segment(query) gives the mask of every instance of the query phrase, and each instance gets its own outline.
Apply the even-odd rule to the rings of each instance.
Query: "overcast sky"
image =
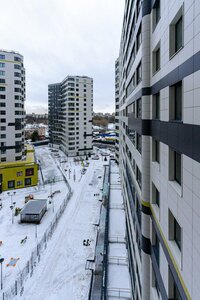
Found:
[[[114,62],[118,55],[121,33],[124,4],[124,0],[5,0],[1,6],[0,48],[8,50],[14,50],[19,52],[24,56],[24,60],[26,71],[26,109],[27,113],[33,112],[40,113],[47,112],[48,94],[48,84],[62,81],[68,75],[86,75],[94,78],[94,111],[110,112],[114,112]]]

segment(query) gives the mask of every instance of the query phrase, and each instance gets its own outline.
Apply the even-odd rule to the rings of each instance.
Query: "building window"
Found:
[[[6,158],[1,158],[1,162],[6,162]],[[1,151],[2,151],[2,150],[1,149]],[[1,153],[2,155],[2,152]]]
[[[142,145],[142,139],[141,135],[137,133],[136,136],[136,148],[139,152],[141,155]]]
[[[18,69],[21,70],[21,66],[16,64],[14,65],[14,69]]]
[[[159,163],[160,161],[160,145],[159,141],[156,140],[152,138],[152,161],[155,161]]]
[[[26,169],[26,176],[30,176],[34,175],[34,168],[28,168],[30,169]]]
[[[176,84],[170,87],[170,91],[169,114],[169,119],[172,120],[181,121],[182,119],[182,81],[181,81]]]
[[[154,74],[160,70],[160,43],[158,43],[158,44],[154,50],[153,52],[152,59],[153,64],[152,67],[152,73]]]
[[[160,93],[156,93],[158,94],[153,95],[153,105],[152,109],[153,115],[153,117],[152,115],[153,119],[160,119]]]
[[[136,70],[136,75],[137,79],[135,80],[137,80],[137,84],[139,84],[142,79],[142,67],[141,62],[140,62]]]
[[[141,206],[140,201],[138,195],[136,198],[136,212],[138,220],[140,226],[141,228]]]
[[[141,118],[142,116],[142,100],[140,99],[139,98],[136,102],[136,118]]]
[[[130,81],[129,82],[129,83],[126,89],[126,97],[127,97],[131,94],[135,87],[135,73],[134,73]]]
[[[136,170],[136,180],[140,188],[141,188],[142,184],[142,178],[141,173],[137,165]]]
[[[169,180],[174,181],[176,181],[180,186],[182,182],[182,161],[181,154],[171,149],[169,149]]]
[[[160,206],[160,193],[159,192],[153,183],[152,184],[152,204],[156,204],[159,208]]]
[[[14,83],[20,85],[21,85],[21,81],[19,80],[14,80]]]
[[[170,25],[170,48],[169,46],[170,52],[170,57],[171,57],[180,50],[183,46],[183,7],[181,7]]]
[[[19,156],[15,157],[15,160],[18,161],[22,159],[22,156]]]
[[[21,58],[19,57],[14,57],[14,61],[16,61],[21,62]]]
[[[176,284],[174,278],[170,269],[169,267],[168,272],[168,293],[169,299],[182,300],[180,293]]]
[[[127,128],[127,134],[129,138],[135,147],[135,140],[136,132],[132,129]]]
[[[25,186],[31,185],[31,178],[25,178]]]
[[[3,76],[5,76],[5,71],[0,71],[0,75]]]
[[[181,173],[182,165],[181,158],[181,154],[175,151],[174,152],[174,180],[177,181],[181,186]]]
[[[180,49],[182,48],[183,44],[183,28],[182,15],[181,17],[175,25],[175,52],[176,52]]]
[[[174,90],[175,101],[174,102],[174,119],[177,120],[182,120],[182,82],[179,82],[179,83],[175,85]]]
[[[140,26],[138,31],[136,39],[137,43],[137,51],[138,51],[142,42],[142,35],[141,30],[141,26]]]
[[[21,73],[15,72],[14,71],[14,76],[17,77],[21,77]]]
[[[179,249],[181,250],[181,228],[175,219],[174,220],[174,239]]]
[[[8,180],[8,188],[15,188],[15,181],[14,180],[10,180],[9,182]]]
[[[24,174],[22,173],[24,172],[20,171],[16,173],[17,177],[22,176]]]
[[[156,0],[153,8],[153,31],[157,25],[159,21],[161,16],[160,11],[160,0]]]
[[[169,209],[169,215],[168,219],[169,225],[168,223],[169,229],[169,240],[172,240],[176,242],[176,244],[180,251],[182,250],[182,231],[180,226],[177,221]]]
[[[5,63],[0,63],[0,68],[4,68],[5,67]]]
[[[0,59],[5,59],[5,55],[0,54]]]
[[[22,181],[17,181],[17,186],[20,186],[24,183]]]

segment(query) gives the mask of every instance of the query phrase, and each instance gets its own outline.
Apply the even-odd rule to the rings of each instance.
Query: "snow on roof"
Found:
[[[25,206],[20,213],[21,215],[25,215],[40,214],[43,209],[46,205],[47,204],[47,200],[43,199],[41,200],[30,200]]]

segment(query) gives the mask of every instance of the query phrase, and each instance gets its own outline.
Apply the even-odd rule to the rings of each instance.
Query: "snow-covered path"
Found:
[[[80,182],[76,184],[76,189],[74,186],[74,193],[60,221],[52,239],[48,244],[47,249],[34,273],[32,278],[29,279],[25,285],[24,294],[20,299],[30,300],[51,300],[55,299],[64,300],[76,300],[87,299],[89,289],[91,272],[85,270],[85,265],[87,258],[92,258],[94,254],[94,250],[96,241],[96,227],[92,224],[96,223],[99,217],[100,203],[93,194],[99,192],[98,181],[97,177],[103,175],[103,167],[101,162],[92,162],[86,173],[82,178]],[[91,239],[91,246],[83,246],[83,239]],[[89,185],[92,180],[93,186]],[[94,169],[98,170],[96,173]]]

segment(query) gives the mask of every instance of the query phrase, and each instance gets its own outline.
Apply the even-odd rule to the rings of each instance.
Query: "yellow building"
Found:
[[[35,160],[34,151],[34,149],[32,145],[26,145],[25,158],[24,160],[12,162],[4,162],[0,163],[0,192],[9,190],[14,189],[28,187],[32,186],[37,185],[38,181],[38,165]]]

